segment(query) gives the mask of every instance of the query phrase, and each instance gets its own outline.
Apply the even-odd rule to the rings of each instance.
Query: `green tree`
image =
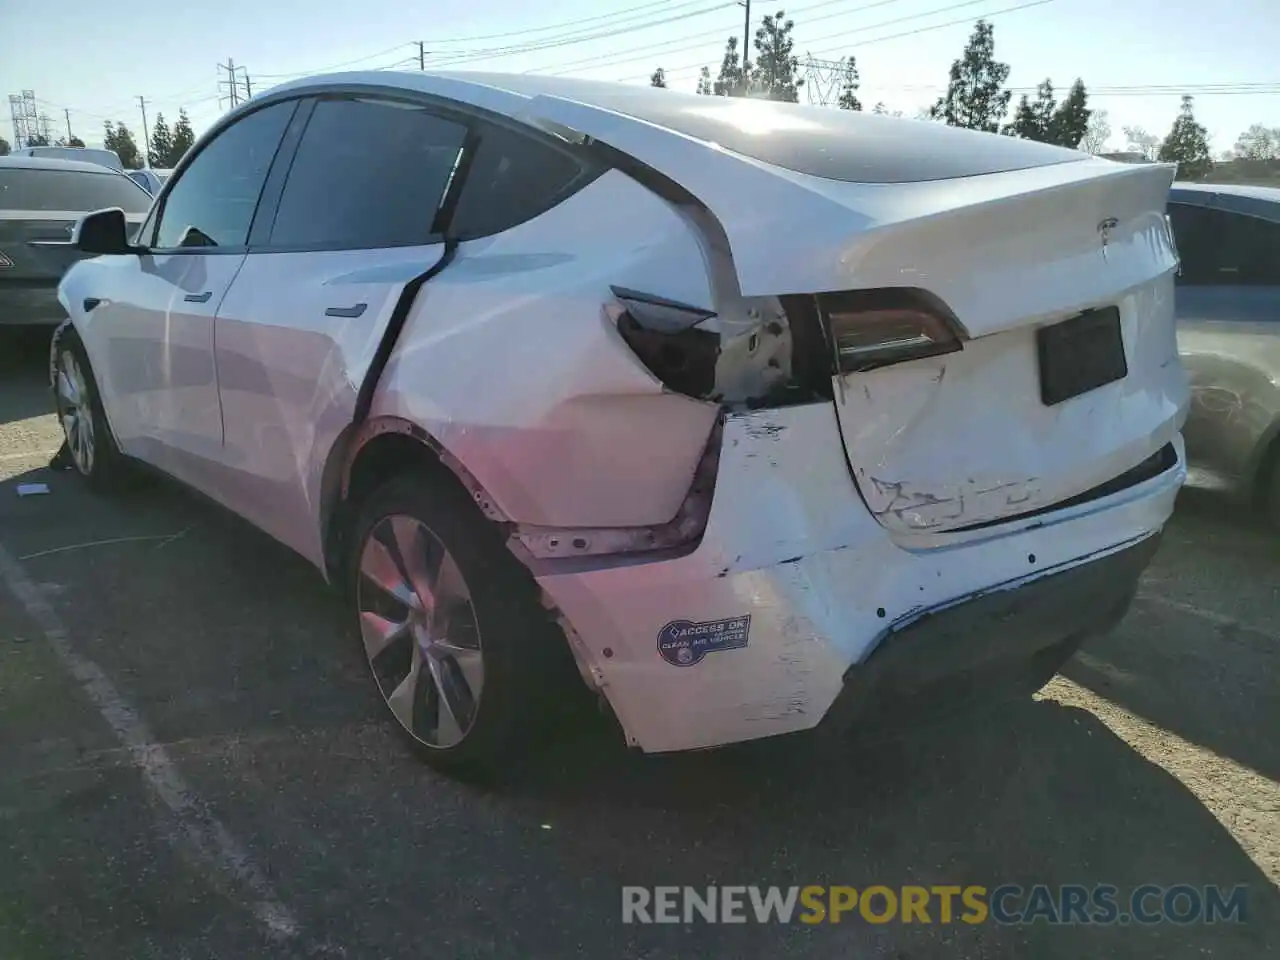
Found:
[[[714,84],[711,78],[708,66],[703,66],[700,71],[695,92],[699,95],[713,95],[714,91]]]
[[[792,36],[795,21],[785,18],[785,11],[780,9],[773,15],[766,15],[755,34],[754,43],[757,54],[755,66],[746,78],[750,88],[775,101],[798,102],[798,92],[803,83],[799,73],[799,59],[794,53],[794,42]]]
[[[1195,120],[1193,106],[1193,97],[1184,95],[1179,112],[1168,135],[1161,145],[1157,157],[1159,161],[1178,163],[1177,175],[1180,179],[1201,179],[1212,170],[1213,162],[1208,143],[1207,129]]]
[[[727,41],[719,73],[712,86],[712,92],[718,96],[745,96],[747,92],[747,84],[740,61],[737,37],[730,37]]]
[[[136,169],[142,166],[137,145],[130,130],[121,121],[114,124],[107,120],[104,124],[104,146],[108,149],[113,150],[120,159],[122,166],[127,169]]]
[[[930,110],[930,115],[950,125],[989,132],[996,132],[1008,111],[1011,91],[1003,88],[1010,71],[1009,65],[995,61],[993,28],[988,21],[979,19],[960,59],[955,60],[950,69],[947,91]]]
[[[7,140],[0,136],[0,156],[4,156],[9,154],[11,149],[10,145]]]
[[[650,78],[650,86],[658,88],[666,88],[667,84],[665,76],[665,72],[662,67],[658,67],[653,73]]]
[[[180,109],[179,117],[173,128],[172,148],[168,160],[168,167],[176,167],[194,143],[194,134],[188,117],[184,109]]]
[[[158,112],[152,131],[148,164],[153,167],[167,168],[172,166],[173,142],[173,135],[162,114]]]
[[[71,147],[82,148],[86,146],[83,140],[76,136],[72,136],[67,140],[67,145]]]
[[[36,135],[28,137],[25,145],[29,147],[46,146],[50,146],[50,139],[42,134],[36,134]]]
[[[890,110],[883,101],[876,103],[872,110],[872,113],[900,118],[904,116],[902,110]]]
[[[860,79],[854,55],[850,55],[844,63],[842,72],[840,93],[837,102],[839,108],[848,110],[861,111],[862,105],[856,94],[860,85]]]
[[[1082,80],[1078,77],[1073,84],[1067,96],[1055,109],[1047,125],[1047,142],[1073,149],[1079,148],[1089,132],[1089,125],[1092,112],[1087,105],[1087,92]]]
[[[1004,134],[1025,139],[1038,139],[1039,125],[1035,109],[1027,95],[1023,94],[1020,98],[1014,113],[1014,119],[1000,131]]]

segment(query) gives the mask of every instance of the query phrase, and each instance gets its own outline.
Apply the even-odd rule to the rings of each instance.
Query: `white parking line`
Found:
[[[135,709],[122,696],[100,667],[74,650],[68,632],[56,612],[6,548],[0,545],[0,579],[43,633],[49,645],[130,754],[146,783],[177,819],[185,837],[208,866],[233,881],[250,894],[250,909],[272,939],[290,939],[298,936],[300,927],[287,908],[278,900],[267,880],[238,842],[195,795]]]

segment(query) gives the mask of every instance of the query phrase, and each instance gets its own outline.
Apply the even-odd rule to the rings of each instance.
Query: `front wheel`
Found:
[[[535,585],[464,493],[448,477],[409,475],[390,481],[367,498],[354,527],[346,569],[361,640],[375,684],[397,724],[428,763],[453,773],[498,780],[511,774],[536,747],[566,683],[579,683],[566,643],[540,603]]]
[[[54,358],[53,380],[55,408],[64,436],[64,448],[58,459],[67,461],[93,488],[104,491],[119,488],[127,473],[127,462],[117,447],[107,422],[95,380],[83,345],[73,330],[68,330],[59,340]]]

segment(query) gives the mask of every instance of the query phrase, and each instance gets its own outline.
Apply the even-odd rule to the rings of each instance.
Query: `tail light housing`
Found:
[[[721,341],[718,332],[698,328],[699,324],[716,316],[714,312],[621,287],[613,287],[612,292],[623,310],[617,317],[617,329],[636,357],[669,389],[691,397],[706,398],[715,391],[715,376]]]
[[[873,290],[819,295],[816,299],[819,313],[828,334],[835,370],[840,375],[865,371],[893,364],[960,351],[963,347],[956,322],[944,305],[933,296],[918,290]]]

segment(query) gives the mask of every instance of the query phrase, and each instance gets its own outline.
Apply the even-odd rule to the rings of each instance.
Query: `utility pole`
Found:
[[[64,109],[64,113],[66,124],[67,136],[68,144],[72,138],[73,139],[72,129],[69,114],[69,109]]]
[[[250,75],[245,70],[244,75],[245,91],[246,99],[251,99],[252,95]]]
[[[750,0],[739,0],[740,5],[744,7],[744,26],[742,56],[742,69],[744,85],[746,84],[747,77],[749,40],[751,21],[751,5]]]
[[[137,98],[141,110],[143,127],[144,145],[144,167],[151,168],[150,141],[151,133],[148,124],[145,106],[146,102],[143,96],[139,95]]]
[[[425,71],[425,55],[424,42],[420,40],[416,41],[418,48],[418,56],[420,71]]]

